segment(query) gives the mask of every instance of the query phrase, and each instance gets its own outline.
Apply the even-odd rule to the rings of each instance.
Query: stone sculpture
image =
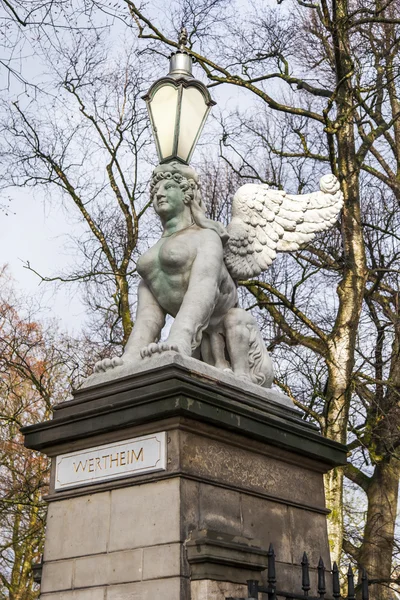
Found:
[[[238,306],[237,287],[236,281],[257,276],[271,264],[279,251],[295,251],[314,238],[317,233],[331,227],[335,222],[343,203],[343,198],[338,181],[332,173],[321,178],[319,192],[294,196],[261,184],[244,184],[235,194],[232,205],[232,220],[226,229],[222,224],[206,218],[197,175],[191,167],[175,162],[159,165],[153,172],[150,191],[154,208],[163,225],[163,234],[159,241],[138,259],[137,269],[142,279],[139,286],[136,321],[122,358],[106,359],[96,364],[95,373],[113,370],[114,379],[120,367],[128,363],[133,365],[156,354],[172,351],[197,358],[214,367],[231,372],[243,379],[265,387],[271,387],[273,376],[272,364],[256,322],[250,313]],[[168,313],[174,318],[167,340],[161,343],[160,336]]]

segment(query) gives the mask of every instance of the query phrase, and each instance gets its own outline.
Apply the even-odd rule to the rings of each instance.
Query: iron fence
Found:
[[[274,548],[271,543],[268,552],[267,586],[261,586],[257,580],[247,580],[248,587],[247,598],[226,598],[226,600],[246,600],[259,599],[259,594],[263,594],[270,600],[276,600],[280,599],[291,600],[324,600],[328,594],[326,582],[326,575],[327,571],[321,557],[319,560],[317,571],[317,595],[312,595],[311,591],[310,576],[310,564],[306,553],[304,552],[301,564],[302,572],[301,593],[285,591],[278,588],[279,583],[277,580]],[[335,562],[331,572],[332,576],[332,592],[328,595],[337,600],[356,600],[356,592],[361,591],[361,600],[369,600],[368,579],[366,572],[362,570],[361,582],[356,586],[354,580],[354,574],[350,565],[347,574],[347,597],[342,597],[340,589],[339,570]]]

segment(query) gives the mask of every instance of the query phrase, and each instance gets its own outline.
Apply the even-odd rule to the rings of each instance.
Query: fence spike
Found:
[[[309,563],[308,558],[306,552],[304,552],[303,557],[301,562],[302,568],[302,589],[304,593],[304,597],[307,597],[311,586],[310,587],[309,567]]]
[[[325,572],[325,568],[324,563],[322,557],[320,557],[318,565],[318,593],[321,599],[322,597],[323,599],[326,593]]]
[[[351,565],[349,565],[348,572],[347,572],[348,592],[347,600],[356,600],[354,582],[354,576],[353,571]]]
[[[251,599],[258,599],[258,591],[259,585],[257,580],[249,580],[247,581],[248,589],[248,598]]]
[[[361,582],[362,596],[362,600],[369,600],[369,598],[368,577],[365,569],[363,567],[362,574]]]
[[[267,579],[268,585],[268,600],[276,600],[275,590],[276,592],[276,573],[275,558],[275,554],[274,549],[272,543],[270,543],[269,549],[267,554],[268,558],[268,575]]]
[[[340,598],[340,589],[339,572],[338,567],[336,562],[334,562],[332,571],[333,579],[333,598],[338,599]]]
[[[269,547],[268,554],[267,553],[268,559],[268,584],[273,587],[276,583],[276,575],[275,558],[275,554],[274,549],[272,543],[271,543]]]

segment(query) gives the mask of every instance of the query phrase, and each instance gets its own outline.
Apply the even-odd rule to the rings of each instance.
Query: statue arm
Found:
[[[183,354],[191,355],[192,351],[200,344],[202,331],[206,328],[213,313],[219,296],[221,273],[223,266],[223,250],[220,238],[213,230],[203,230],[196,257],[192,265],[188,287],[180,309],[171,328],[167,341],[168,345],[176,345]]]
[[[145,346],[158,340],[165,322],[166,313],[160,306],[147,285],[142,279],[138,288],[138,300],[135,325],[131,333],[123,354],[140,358],[140,350]]]

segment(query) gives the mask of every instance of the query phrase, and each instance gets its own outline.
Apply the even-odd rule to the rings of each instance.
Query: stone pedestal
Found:
[[[23,429],[26,446],[44,452],[53,458],[40,600],[222,600],[228,596],[245,596],[247,578],[262,580],[267,562],[266,552],[271,541],[276,551],[278,576],[287,590],[298,588],[302,552],[307,551],[312,566],[317,566],[320,554],[328,567],[329,559],[323,484],[323,473],[346,460],[346,448],[320,436],[313,426],[303,421],[298,411],[278,402],[276,394],[263,391],[260,396],[230,384],[194,372],[179,364],[172,364],[78,391],[72,400],[57,406],[53,420]],[[140,471],[147,459],[137,444],[131,457],[139,471],[124,473],[127,454],[118,451],[120,442],[165,433],[166,446],[165,469],[160,461],[152,472]],[[56,468],[62,458],[74,452],[70,483],[56,479]],[[84,466],[93,478],[97,464],[96,479],[90,483],[73,481],[74,471]],[[102,459],[84,451],[111,443]],[[111,459],[115,461],[113,479],[101,479]]]

